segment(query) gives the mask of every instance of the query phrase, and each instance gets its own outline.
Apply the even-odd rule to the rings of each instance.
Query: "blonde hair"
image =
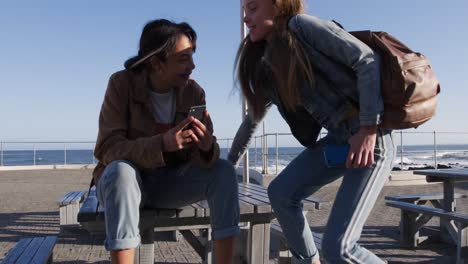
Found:
[[[264,102],[266,85],[265,78],[267,78],[265,70],[271,70],[281,102],[287,111],[295,111],[295,108],[302,103],[298,88],[298,77],[301,73],[312,87],[314,80],[313,71],[307,56],[301,44],[293,34],[288,29],[288,22],[291,17],[298,14],[303,13],[304,7],[301,0],[272,0],[274,5],[277,10],[277,15],[273,20],[274,24],[271,41],[267,44],[265,40],[256,42],[252,42],[248,36],[243,40],[238,50],[235,63],[237,71],[237,78],[240,84],[241,89],[256,119],[264,115],[265,107]],[[267,59],[263,59],[264,54]]]

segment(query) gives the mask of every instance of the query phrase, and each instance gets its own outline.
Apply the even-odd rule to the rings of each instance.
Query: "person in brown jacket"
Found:
[[[98,202],[105,208],[106,233],[105,248],[111,252],[112,263],[133,263],[135,251],[140,242],[138,225],[140,208],[176,208],[206,199],[209,203],[216,259],[217,263],[232,263],[234,236],[239,233],[239,210],[237,180],[234,168],[228,161],[219,159],[219,147],[213,134],[213,126],[209,115],[206,110],[201,121],[188,115],[189,107],[206,104],[204,90],[193,80],[189,78],[192,71],[195,67],[192,56],[196,46],[196,32],[186,23],[175,23],[159,18],[146,24],[141,35],[138,55],[125,62],[125,70],[114,73],[110,78],[99,118],[99,131],[94,153],[99,162],[93,173],[93,182],[96,186]]]

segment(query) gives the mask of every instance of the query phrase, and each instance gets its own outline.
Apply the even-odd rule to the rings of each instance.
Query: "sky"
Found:
[[[240,40],[240,1],[190,0],[94,1],[65,1],[61,0],[27,1],[1,1],[0,11],[0,141],[95,141],[98,128],[98,116],[109,77],[112,73],[122,69],[124,61],[137,53],[138,43],[143,26],[150,20],[164,18],[178,22],[187,21],[198,33],[197,51],[194,57],[196,68],[191,76],[206,90],[207,107],[214,123],[215,135],[219,138],[233,138],[241,121],[241,100],[234,83],[234,59]],[[306,13],[326,19],[338,20],[347,30],[359,30],[366,29],[386,31],[396,36],[410,47],[426,55],[431,62],[442,87],[436,117],[417,129],[404,130],[413,133],[404,138],[406,144],[432,144],[433,135],[418,132],[466,132],[466,134],[441,134],[437,136],[438,143],[468,143],[468,40],[468,0],[412,0],[375,1],[367,0],[342,1],[334,0],[306,0]],[[265,130],[269,133],[284,133],[290,131],[274,107],[265,119]],[[292,138],[279,137],[280,146],[298,145]]]

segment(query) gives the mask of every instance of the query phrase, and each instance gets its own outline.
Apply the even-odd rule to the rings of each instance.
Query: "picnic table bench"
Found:
[[[154,231],[179,231],[202,259],[204,263],[213,263],[213,256],[211,243],[210,210],[206,201],[201,201],[184,207],[175,209],[142,209],[140,213],[140,230],[141,244],[136,255],[136,263],[154,263]],[[260,185],[239,183],[240,222],[246,224],[248,232],[244,261],[254,264],[269,263],[270,231],[270,222],[275,216],[269,201],[266,189]],[[78,214],[78,222],[91,233],[101,233],[105,232],[104,219],[104,212],[97,209],[97,200],[93,188],[84,201]],[[324,204],[321,200],[310,197],[303,200],[305,212],[319,209]],[[207,230],[201,238],[196,235],[195,230]]]
[[[401,209],[401,219],[400,226],[401,244],[404,246],[415,247],[426,238],[419,235],[420,230],[432,217],[440,217],[440,233],[438,237],[447,242],[451,242],[457,245],[457,263],[468,263],[468,213],[464,213],[456,211],[456,200],[462,198],[466,198],[468,195],[455,192],[455,183],[468,181],[468,170],[464,169],[448,169],[436,170],[426,170],[414,171],[414,174],[425,175],[427,182],[443,182],[443,193],[439,194],[410,195],[398,196],[390,196],[386,197],[388,206],[395,207]],[[426,205],[429,201],[432,207]]]
[[[435,194],[420,194],[400,195],[386,196],[385,199],[392,202],[387,203],[387,205],[401,210],[400,231],[400,244],[405,247],[416,247],[429,238],[430,237],[420,235],[420,229],[433,217],[421,217],[420,215],[409,213],[409,207],[405,206],[407,203],[420,206],[428,206],[430,205],[434,208],[443,208],[443,203],[444,197],[442,193]],[[468,195],[460,193],[455,193],[454,196],[455,200],[468,197]],[[444,229],[444,223],[442,220],[440,224],[441,229]],[[453,204],[455,207],[455,202]]]
[[[4,264],[20,264],[35,263],[39,264],[46,263],[52,263],[53,259],[53,249],[55,245],[57,238],[56,236],[49,236],[45,237],[34,237],[24,238],[19,241],[13,249],[12,248],[1,263]]]
[[[57,205],[59,206],[60,220],[60,229],[66,228],[70,226],[78,225],[77,217],[80,207],[80,206],[84,199],[86,192],[84,191],[72,191],[65,194],[57,200]]]
[[[468,214],[459,212],[447,212],[442,209],[438,208],[434,208],[412,204],[404,202],[391,201],[386,204],[394,207],[400,208],[405,211],[407,215],[416,220],[415,223],[418,224],[418,222],[428,222],[426,221],[434,216],[440,217],[441,221],[445,220],[445,221],[449,222],[453,221],[456,225],[451,229],[450,234],[454,239],[457,245],[457,264],[468,263]]]

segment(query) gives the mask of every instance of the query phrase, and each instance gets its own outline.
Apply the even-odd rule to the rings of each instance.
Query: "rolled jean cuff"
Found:
[[[240,234],[240,228],[237,224],[236,226],[224,228],[222,229],[217,229],[212,231],[212,236],[213,240],[220,240],[225,239],[232,236],[237,235],[239,232]]]
[[[110,240],[112,239],[106,239],[105,244],[106,251],[127,249],[136,248],[139,246],[141,240],[139,236],[136,237],[128,239],[116,239]]]
[[[318,250],[317,250],[316,254],[313,256],[309,258],[303,259],[299,259],[293,256],[292,255],[292,259],[291,264],[310,264],[315,262],[316,261],[320,260],[320,256]]]

